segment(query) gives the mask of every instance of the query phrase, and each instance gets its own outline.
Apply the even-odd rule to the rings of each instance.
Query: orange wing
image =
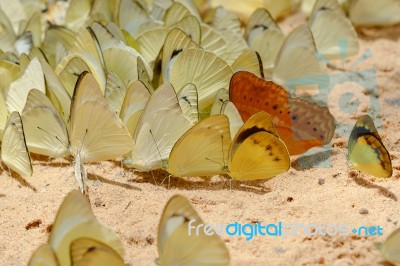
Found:
[[[271,81],[264,80],[249,72],[241,71],[234,74],[231,79],[229,91],[230,99],[235,105],[239,111],[244,122],[252,115],[260,111],[265,111],[270,114],[281,138],[285,143],[289,151],[290,155],[295,155],[300,154],[313,147],[320,146],[329,143],[332,139],[335,128],[335,122],[327,107],[320,106],[316,103],[300,98],[291,98],[285,89]]]

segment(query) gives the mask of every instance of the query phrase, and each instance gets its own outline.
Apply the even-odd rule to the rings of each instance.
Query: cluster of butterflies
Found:
[[[237,180],[268,179],[290,169],[290,156],[300,154],[311,148],[328,144],[334,135],[335,120],[327,108],[309,100],[296,97],[297,89],[312,87],[323,90],[330,81],[324,60],[357,54],[359,46],[351,20],[394,21],[398,16],[387,11],[383,17],[363,16],[369,9],[359,1],[350,1],[350,21],[336,0],[317,0],[311,9],[309,22],[296,28],[286,36],[266,8],[257,8],[248,19],[244,31],[238,15],[220,6],[200,13],[204,0],[155,0],[150,4],[145,0],[77,0],[49,2],[39,0],[15,1],[0,1],[0,116],[1,160],[10,168],[24,177],[32,174],[30,152],[55,158],[70,156],[74,158],[75,176],[81,191],[85,191],[86,173],[84,163],[123,158],[123,163],[140,171],[163,168],[176,177],[226,174]],[[31,265],[45,261],[50,265],[95,265],[104,260],[110,265],[123,265],[123,248],[115,234],[98,223],[81,194],[74,191],[67,197],[58,214],[48,244],[41,247],[31,259]],[[201,220],[186,199],[176,196],[167,203],[159,228],[159,261],[161,265],[209,260],[211,264],[228,264],[229,256],[224,243],[217,237],[201,237],[195,240],[189,237],[186,230],[189,218]],[[348,161],[358,170],[377,176],[389,177],[392,173],[390,156],[383,144],[370,117],[364,115],[357,122],[350,136],[348,148]],[[389,239],[382,247],[389,260],[394,248]],[[285,85],[297,80],[294,88]]]
[[[101,224],[95,217],[87,200],[79,191],[72,191],[65,198],[57,214],[47,243],[40,246],[31,256],[28,266],[64,266],[75,265],[96,266],[103,265],[124,266],[124,251],[122,243],[115,232]],[[185,196],[174,195],[167,203],[162,214],[158,229],[158,236],[157,240],[159,257],[155,260],[156,264],[165,266],[170,265],[228,265],[230,260],[229,252],[221,238],[215,233],[210,236],[205,234],[203,230],[199,230],[197,234],[188,234],[188,225],[191,220],[195,220],[191,225],[196,226],[204,223]]]
[[[394,25],[400,22],[400,18],[398,15],[400,11],[400,4],[398,0],[384,0],[380,1],[368,0],[338,0],[338,2],[347,14],[352,23],[358,26],[383,26]],[[253,0],[233,5],[232,6],[229,0],[210,0],[211,6],[223,5],[240,15],[242,19],[247,19],[254,9],[261,6],[269,10],[270,13],[274,19],[281,19],[292,13],[296,12],[300,8],[303,13],[309,16],[317,0],[279,0],[281,1],[267,0],[260,1],[258,0]]]
[[[110,265],[119,266],[130,265],[124,263],[124,251],[123,246],[116,233],[103,225],[96,219],[86,198],[78,191],[72,191],[65,198],[57,214],[47,243],[40,246],[31,256],[28,266],[57,266],[82,265],[89,266]],[[195,220],[191,226],[196,226],[204,223],[188,200],[184,196],[176,195],[169,200],[164,208],[158,228],[158,236],[157,240],[159,257],[155,261],[157,265],[228,265],[230,261],[230,256],[224,241],[215,233],[206,235],[202,229],[196,233],[188,234],[189,222]],[[384,242],[376,244],[386,260],[396,265],[400,264],[400,244],[400,229],[396,229]]]
[[[85,189],[86,173],[84,163],[123,158],[123,164],[142,172],[161,168],[178,177],[226,174],[237,180],[267,179],[287,171],[290,166],[290,156],[300,154],[311,148],[329,143],[334,135],[335,125],[334,118],[327,108],[309,100],[295,97],[296,92],[284,88],[287,82],[294,79],[301,79],[299,87],[316,86],[321,90],[328,77],[325,64],[318,58],[335,58],[343,56],[339,43],[344,40],[347,45],[345,57],[359,52],[356,32],[336,0],[316,0],[309,23],[299,26],[286,37],[266,9],[256,9],[249,18],[243,35],[239,16],[218,6],[201,17],[197,1],[155,1],[151,7],[146,1],[132,0],[108,1],[71,0],[67,8],[61,11],[53,7],[53,19],[62,25],[44,24],[40,11],[41,1],[16,1],[0,8],[3,12],[1,40],[8,38],[9,45],[1,45],[0,78],[0,132],[2,136],[2,162],[24,177],[32,174],[29,152],[56,158],[70,156],[74,157],[75,177],[83,193]],[[349,145],[349,160],[357,169],[379,176],[391,176],[390,158],[371,122],[365,119],[358,123]],[[326,24],[334,25],[333,30],[326,32]],[[18,16],[11,15],[9,10],[18,10]],[[6,37],[13,33],[15,38]]]

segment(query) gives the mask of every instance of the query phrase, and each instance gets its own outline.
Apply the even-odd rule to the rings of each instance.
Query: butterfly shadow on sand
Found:
[[[178,177],[172,176],[166,171],[162,169],[158,169],[147,172],[133,172],[134,177],[129,179],[128,182],[142,183],[146,183],[164,187],[168,189],[193,190],[200,190],[198,189],[213,191],[224,190],[228,189],[233,190],[250,192],[262,195],[271,191],[272,190],[265,185],[266,180],[261,180],[247,181],[245,182],[231,179],[224,175],[216,175],[209,177]],[[126,168],[127,171],[132,171],[132,168]]]

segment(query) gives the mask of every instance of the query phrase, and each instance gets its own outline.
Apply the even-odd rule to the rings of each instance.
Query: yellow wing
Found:
[[[71,255],[72,265],[77,266],[107,266],[111,265],[116,266],[125,266],[124,261],[122,257],[114,250],[110,247],[98,241],[88,238],[80,238],[72,241],[70,248],[71,252],[70,253]]]
[[[67,129],[62,118],[52,104],[46,95],[36,89],[32,89],[28,94],[27,101],[22,113],[22,119],[24,124],[27,146],[31,152],[52,157],[62,157],[69,154],[69,142]]]
[[[71,114],[71,125],[70,136],[71,152],[74,157],[79,151],[83,163],[114,159],[122,156],[132,150],[133,143],[129,133],[125,126],[118,116],[111,109],[100,90],[99,86],[92,74],[85,72],[80,75],[77,82],[72,101]]]
[[[1,158],[4,163],[14,171],[23,177],[30,177],[32,174],[32,168],[30,156],[28,151],[26,145],[23,127],[22,123],[21,118],[18,112],[13,112],[8,119],[8,121],[4,131],[1,148]]]
[[[390,177],[392,174],[392,165],[389,153],[385,147],[380,137],[370,116],[364,115],[358,119],[350,135],[348,145],[348,162],[359,171],[378,177]]]
[[[225,115],[214,115],[209,117],[208,117],[192,127],[177,141],[172,150],[169,158],[167,171],[172,175],[180,177],[187,176],[210,176],[224,173],[222,169],[225,164],[225,160],[227,159],[230,141],[229,120]]]
[[[148,101],[138,122],[137,123],[133,139],[134,145],[131,158],[124,160],[127,165],[142,171],[148,171],[164,167],[163,163],[167,160],[172,148],[176,142],[192,125],[183,113],[174,89],[169,83],[165,83],[158,88],[152,95]]]
[[[343,57],[348,57],[358,53],[359,47],[357,34],[351,22],[344,14],[336,0],[324,1],[317,1],[310,19],[310,28],[312,32],[318,52],[322,54],[329,59],[337,59]],[[322,4],[323,2],[328,2],[323,5]],[[318,8],[319,4],[323,6]]]
[[[122,259],[124,256],[123,246],[118,237],[112,230],[99,223],[93,214],[90,205],[80,191],[73,191],[68,194],[61,205],[56,217],[49,239],[49,243],[57,256],[60,266],[66,265],[71,265],[71,253],[72,249],[71,245],[78,239],[87,238],[102,243],[111,249]]]
[[[189,236],[188,229],[189,224],[195,226],[203,223],[201,219],[195,211],[189,202],[185,197],[178,195],[174,195],[168,202],[163,212],[159,226],[158,233],[158,244],[159,256],[158,260],[159,265],[180,265],[184,266],[195,265],[228,265],[230,260],[228,251],[224,243],[216,233],[210,236],[205,235],[203,230],[199,230],[199,234],[197,236],[194,230]]]
[[[233,179],[242,180],[268,179],[285,172],[290,168],[290,157],[285,144],[279,137],[268,114],[264,112],[259,112],[249,118],[238,132],[232,142],[230,147],[228,163],[229,174]]]
[[[232,75],[232,70],[230,66],[228,66],[226,62],[212,53],[199,49],[191,48],[185,50],[178,55],[172,66],[169,78],[176,91],[179,92],[187,83],[193,83],[196,87],[198,91],[199,111],[201,112],[212,104],[213,98],[219,89],[224,88],[228,88],[231,75]],[[181,74],[185,72],[185,76]]]
[[[6,98],[6,104],[9,112],[17,111],[17,112],[21,113],[23,109],[26,102],[27,96],[30,90],[35,89],[39,90],[43,93],[46,93],[44,75],[42,69],[39,59],[35,58],[31,60],[31,61],[20,78],[15,81],[10,85]]]

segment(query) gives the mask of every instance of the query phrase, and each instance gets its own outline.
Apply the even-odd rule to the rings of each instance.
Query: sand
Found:
[[[356,171],[347,165],[347,136],[335,136],[332,142],[332,167],[307,169],[291,168],[288,172],[270,180],[254,183],[226,182],[217,177],[210,182],[174,178],[161,184],[167,174],[160,172],[141,174],[120,167],[120,161],[88,165],[91,204],[94,212],[100,221],[117,232],[126,250],[126,261],[136,265],[153,265],[157,254],[157,228],[164,205],[171,196],[178,193],[188,197],[204,221],[211,224],[244,223],[276,223],[280,221],[293,224],[348,224],[350,228],[361,226],[382,226],[384,236],[359,236],[352,234],[345,236],[306,236],[302,234],[287,237],[257,236],[247,242],[244,237],[223,237],[231,256],[231,265],[385,265],[379,251],[374,247],[374,243],[385,239],[391,231],[400,226],[400,150],[400,111],[400,26],[385,28],[366,28],[358,29],[361,47],[359,55],[346,60],[343,68],[353,71],[372,69],[376,70],[378,109],[359,108],[353,113],[344,115],[333,108],[332,113],[338,120],[353,124],[359,115],[370,112],[380,118],[382,123],[378,130],[391,156],[394,169],[392,177],[387,179],[374,178]],[[48,239],[48,230],[65,195],[76,187],[71,162],[35,156],[33,162],[34,175],[30,178],[23,179],[6,171],[1,171],[0,202],[0,265],[26,265],[32,252]],[[298,14],[288,18],[281,23],[282,27],[286,31],[303,22],[305,17]],[[367,49],[371,49],[373,56],[354,67],[350,67]],[[336,87],[351,89],[351,84],[343,82]],[[332,102],[340,96],[332,94]],[[331,70],[332,73],[344,73],[339,70]],[[314,156],[311,161],[319,160]]]

